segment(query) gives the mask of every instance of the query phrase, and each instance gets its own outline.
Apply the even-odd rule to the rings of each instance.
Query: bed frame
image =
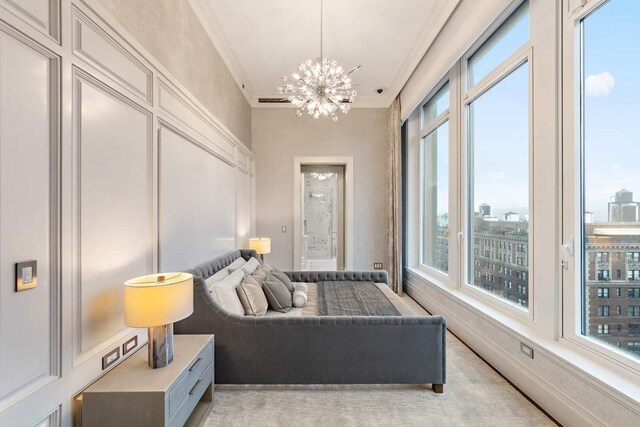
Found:
[[[194,314],[175,324],[174,329],[176,334],[215,334],[216,383],[221,384],[430,384],[435,392],[442,393],[445,381],[446,361],[446,320],[441,316],[368,316],[266,317],[240,316],[227,312],[215,302],[206,287],[205,280],[240,257],[246,260],[252,257],[259,259],[256,253],[250,250],[237,250],[199,265],[187,271],[194,275]],[[315,282],[323,280],[371,281],[389,283],[386,270],[352,272],[286,272],[294,282]]]

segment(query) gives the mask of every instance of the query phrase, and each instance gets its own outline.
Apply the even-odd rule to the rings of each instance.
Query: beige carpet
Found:
[[[434,394],[428,385],[370,385],[262,386],[216,386],[213,408],[204,426],[325,426],[330,427],[353,426],[438,426],[447,425],[484,426],[534,426],[555,425],[551,420],[454,336],[447,334],[447,383],[443,394]],[[404,297],[406,303],[418,313],[425,313],[410,297]]]

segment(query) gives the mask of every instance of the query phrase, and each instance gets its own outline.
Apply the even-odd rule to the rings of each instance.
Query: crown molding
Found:
[[[188,2],[210,39],[244,95],[248,103],[253,107],[254,91],[231,46],[223,32],[210,5],[206,0],[188,0]]]
[[[435,12],[436,19],[434,25],[426,26],[416,40],[415,44],[410,51],[392,83],[389,87],[388,92],[391,99],[387,107],[390,105],[391,101],[397,97],[411,76],[431,45],[443,28],[444,26],[459,4],[460,0],[450,0],[440,3],[439,10]]]
[[[418,37],[395,77],[383,95],[359,95],[351,108],[388,108],[401,91],[408,80],[424,56],[428,48],[438,35],[461,0],[450,0],[440,3],[438,10],[434,12],[435,20],[434,24],[425,27]],[[224,34],[208,1],[204,0],[188,0],[198,19],[222,58],[252,108],[295,108],[286,104],[262,104],[258,103],[258,98],[277,98],[283,95],[275,93],[255,93],[248,78],[235,54],[231,45]]]

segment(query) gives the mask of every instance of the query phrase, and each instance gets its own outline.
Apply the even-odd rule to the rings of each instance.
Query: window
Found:
[[[597,271],[597,277],[599,281],[608,281],[609,279],[609,270],[603,269]]]
[[[423,106],[422,122],[427,134],[422,139],[423,203],[423,211],[422,228],[423,232],[422,245],[422,264],[446,273],[449,269],[449,153],[449,124],[448,119],[449,97],[448,82]]]
[[[609,298],[609,288],[598,288],[597,292],[597,296],[600,298]]]
[[[631,306],[628,306],[628,316],[631,317],[639,317],[640,315],[640,306],[636,305],[636,306],[629,305]]]
[[[513,265],[514,258],[518,266],[527,268],[529,264],[527,257],[529,230],[529,114],[529,59],[519,57],[521,49],[529,40],[528,2],[525,2],[463,64],[466,71],[468,87],[465,105],[467,129],[466,135],[467,173],[467,224],[471,242],[476,235],[490,235],[492,241],[503,239],[518,240],[514,243],[516,251],[512,252],[512,242],[507,242],[508,252],[497,259],[501,265]],[[468,273],[468,282],[472,281],[474,266],[469,246]],[[497,288],[494,295],[512,302],[504,290]],[[517,303],[525,307],[529,306],[528,297]],[[478,90],[479,83],[487,90]],[[527,269],[523,280],[527,281]]]
[[[529,39],[529,27],[528,4],[524,3],[501,26],[468,60],[468,88],[472,87],[486,76],[510,56],[514,52],[523,46]]]
[[[627,298],[640,298],[640,288],[628,288],[627,291]]]
[[[598,334],[609,334],[609,329],[610,331],[609,324],[598,324],[597,327]]]
[[[640,324],[636,323],[632,323],[628,324],[628,334],[631,336],[636,336],[640,335]]]
[[[610,307],[608,306],[598,306],[597,310],[598,316],[603,317],[608,317],[610,314]]]
[[[579,321],[578,334],[592,337],[599,343],[615,346],[619,343],[622,351],[627,351],[626,329],[612,336],[595,334],[593,326],[606,310],[590,299],[602,284],[597,282],[611,280],[612,272],[616,281],[626,281],[634,286],[640,278],[640,206],[638,199],[640,185],[636,179],[638,168],[636,159],[640,156],[636,126],[628,113],[631,105],[638,106],[640,101],[640,79],[637,74],[640,9],[640,3],[621,0],[611,0],[604,2],[591,2],[586,15],[576,14],[569,18],[577,25],[577,30],[568,43],[574,49],[568,49],[565,61],[576,77],[572,83],[571,79],[563,82],[572,96],[567,103],[575,120],[566,131],[568,147],[573,154],[567,161],[578,161],[574,170],[564,178],[578,190],[575,195],[570,191],[573,205],[568,212],[577,207],[576,224],[571,223],[576,232],[579,261],[576,265],[576,282],[580,285],[575,298],[567,298],[567,312],[573,311],[568,306],[577,298],[581,303],[580,311],[571,316]],[[634,307],[621,304],[618,299],[614,312],[620,322],[640,314]],[[615,288],[615,297],[630,297],[629,289]],[[614,360],[625,360],[620,355],[611,353]]]

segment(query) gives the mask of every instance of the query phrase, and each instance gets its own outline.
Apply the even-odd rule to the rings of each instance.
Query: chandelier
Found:
[[[330,116],[334,121],[338,120],[337,110],[345,114],[349,111],[357,93],[353,88],[350,75],[360,67],[360,65],[346,72],[335,60],[331,60],[323,56],[323,25],[322,0],[320,0],[320,56],[312,60],[310,59],[298,65],[298,72],[294,73],[290,77],[286,76],[281,77],[286,83],[278,88],[278,93],[288,95],[287,99],[298,108],[295,115],[302,116],[305,111],[316,119],[321,116]]]

